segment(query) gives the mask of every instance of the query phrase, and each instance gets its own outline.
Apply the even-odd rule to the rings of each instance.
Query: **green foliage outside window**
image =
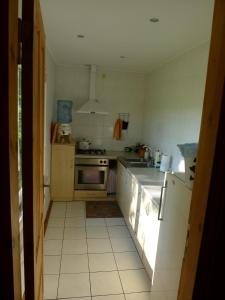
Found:
[[[19,179],[18,177],[19,183],[19,191],[22,187],[22,91],[21,83],[22,85],[22,73],[21,66],[19,66],[18,69],[18,171]]]

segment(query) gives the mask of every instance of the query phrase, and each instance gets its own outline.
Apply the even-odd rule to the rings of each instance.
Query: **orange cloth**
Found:
[[[121,139],[122,131],[122,120],[119,118],[118,118],[115,123],[114,127],[114,131],[113,136],[116,140],[120,140]]]

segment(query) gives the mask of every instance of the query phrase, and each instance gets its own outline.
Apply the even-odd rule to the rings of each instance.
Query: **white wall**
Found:
[[[51,160],[51,152],[50,135],[50,131],[51,123],[53,119],[54,110],[55,90],[55,65],[53,60],[50,54],[46,48],[46,71],[45,94],[45,126],[44,149],[44,171],[45,183],[48,184],[50,183]],[[50,200],[50,196],[49,189],[45,187],[45,199],[44,216],[46,216],[46,214],[49,204]]]
[[[205,82],[207,69],[208,53],[209,44],[206,44],[186,53],[154,71],[148,78],[148,85],[145,106],[143,138],[144,142],[154,146],[158,146],[161,151],[172,156],[173,158],[172,166],[174,170],[178,170],[182,165],[182,158],[176,145],[180,143],[191,142],[198,142],[199,136],[200,123],[204,94]]]
[[[145,95],[146,80],[146,76],[138,73],[124,72],[117,71],[101,68],[97,68],[96,90],[96,97],[109,112],[109,116],[91,115],[83,115],[75,113],[75,109],[79,108],[88,99],[89,93],[89,69],[85,67],[77,67],[57,66],[56,73],[56,100],[65,99],[72,100],[74,105],[73,118],[73,135],[76,139],[85,138],[90,139],[94,147],[102,147],[111,150],[122,150],[125,146],[134,144],[141,139],[143,115],[143,107]],[[125,112],[130,113],[130,121],[128,130],[121,141],[115,141],[112,137],[114,124],[118,113]]]
[[[56,100],[65,99],[72,100],[74,105],[73,116],[73,136],[78,140],[84,137],[90,140],[95,147],[103,147],[109,150],[122,150],[124,146],[131,145],[140,141],[159,148],[163,153],[171,155],[173,159],[172,166],[174,170],[183,169],[182,158],[176,145],[179,143],[192,142],[198,142],[207,67],[208,55],[208,43],[207,43],[180,56],[157,69],[148,76],[144,74],[125,72],[121,72],[98,67],[97,71],[96,90],[96,96],[109,112],[109,116],[89,115],[84,115],[76,114],[75,110],[81,106],[88,99],[89,91],[89,68],[83,67],[57,66],[55,76],[55,93],[54,116],[56,119]],[[123,141],[116,141],[112,139],[113,131],[113,126],[119,112],[130,112],[130,118],[129,130],[123,137]]]

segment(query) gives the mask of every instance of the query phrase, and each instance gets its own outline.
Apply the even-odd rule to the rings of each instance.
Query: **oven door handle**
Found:
[[[106,171],[108,170],[108,166],[95,166],[91,165],[89,166],[85,166],[75,165],[75,172],[79,170],[88,170],[92,169],[93,170]]]

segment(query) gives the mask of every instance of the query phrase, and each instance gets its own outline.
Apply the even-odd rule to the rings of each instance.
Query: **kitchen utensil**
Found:
[[[78,142],[78,148],[81,150],[86,150],[90,149],[91,142],[85,140],[81,140],[83,141]]]

